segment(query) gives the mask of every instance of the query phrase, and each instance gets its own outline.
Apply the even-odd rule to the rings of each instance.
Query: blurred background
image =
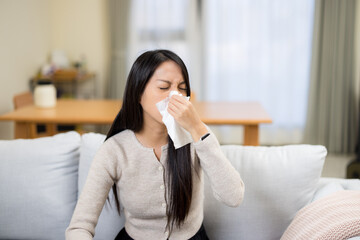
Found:
[[[273,123],[260,125],[260,145],[272,146],[290,144],[323,144],[329,150],[332,167],[324,169],[330,176],[343,175],[347,164],[355,157],[359,127],[360,75],[359,61],[360,25],[360,2],[356,0],[145,0],[0,0],[0,115],[13,109],[13,96],[19,93],[31,90],[32,80],[42,74],[49,74],[55,68],[76,68],[89,74],[90,83],[84,83],[75,94],[64,85],[63,97],[121,99],[123,94],[127,75],[135,59],[146,50],[165,48],[174,51],[183,59],[189,70],[192,89],[199,101],[255,101],[260,103],[272,118]],[[228,126],[212,126],[221,144],[242,144],[243,127]],[[13,123],[0,121],[0,139],[11,139],[15,136]],[[95,130],[106,133],[106,128]]]

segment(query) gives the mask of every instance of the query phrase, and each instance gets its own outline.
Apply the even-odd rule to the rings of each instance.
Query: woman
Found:
[[[97,153],[90,168],[86,183],[79,199],[70,224],[66,232],[67,239],[92,239],[97,221],[108,195],[110,188],[113,187],[119,213],[119,199],[123,206],[126,220],[125,225],[116,239],[182,239],[208,239],[203,224],[203,170],[208,175],[215,197],[220,201],[230,206],[237,207],[243,199],[244,185],[239,174],[232,166],[221,151],[220,146],[216,138],[201,120],[191,102],[187,100],[183,96],[190,96],[190,87],[187,69],[182,60],[173,52],[166,50],[147,51],[139,56],[133,65],[128,77],[122,107],[111,127],[106,140]],[[177,91],[183,95],[173,95],[170,99],[168,105],[168,112],[173,116],[177,123],[191,134],[193,142],[175,150],[172,139],[168,136],[167,129],[155,104],[169,96],[170,91]]]

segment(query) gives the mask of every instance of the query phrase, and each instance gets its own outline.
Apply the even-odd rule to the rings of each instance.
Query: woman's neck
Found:
[[[156,148],[166,145],[168,142],[168,135],[167,130],[164,124],[156,123],[153,122],[152,124],[146,121],[145,120],[143,126],[141,130],[135,133],[135,134],[138,139],[145,147]]]

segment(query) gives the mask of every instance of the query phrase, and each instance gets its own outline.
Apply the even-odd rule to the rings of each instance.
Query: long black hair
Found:
[[[143,109],[140,103],[141,97],[149,80],[157,68],[164,62],[169,61],[173,61],[180,67],[184,81],[186,85],[186,94],[190,97],[190,86],[188,72],[184,63],[178,55],[168,50],[161,50],[148,51],[139,56],[134,63],[128,76],[123,99],[123,104],[108,133],[105,141],[114,135],[126,129],[129,129],[135,132],[139,131],[143,126]],[[175,223],[178,228],[183,223],[189,211],[192,197],[192,180],[190,143],[176,150],[170,137],[168,135],[168,154],[166,179],[168,183],[165,198],[167,202],[167,211],[168,225],[172,229]],[[113,190],[115,197],[117,209],[120,215],[119,200],[116,187],[116,183],[114,183]]]

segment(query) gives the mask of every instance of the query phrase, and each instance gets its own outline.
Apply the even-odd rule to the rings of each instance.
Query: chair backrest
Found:
[[[13,101],[15,110],[22,107],[26,107],[25,106],[33,104],[34,100],[31,92],[25,92],[14,96]]]
[[[192,91],[190,96],[190,100],[191,102],[195,102],[196,100],[196,93],[193,91]]]
[[[58,133],[57,126],[58,125],[51,123],[50,123],[43,125],[44,124],[37,125],[39,124],[34,125],[34,129],[33,138],[48,136],[50,136],[54,135]],[[17,109],[30,105],[34,103],[33,96],[31,92],[23,92],[25,93],[18,94],[14,96],[13,100],[14,108]],[[20,131],[18,130],[17,129],[17,123],[15,126],[15,131]]]

